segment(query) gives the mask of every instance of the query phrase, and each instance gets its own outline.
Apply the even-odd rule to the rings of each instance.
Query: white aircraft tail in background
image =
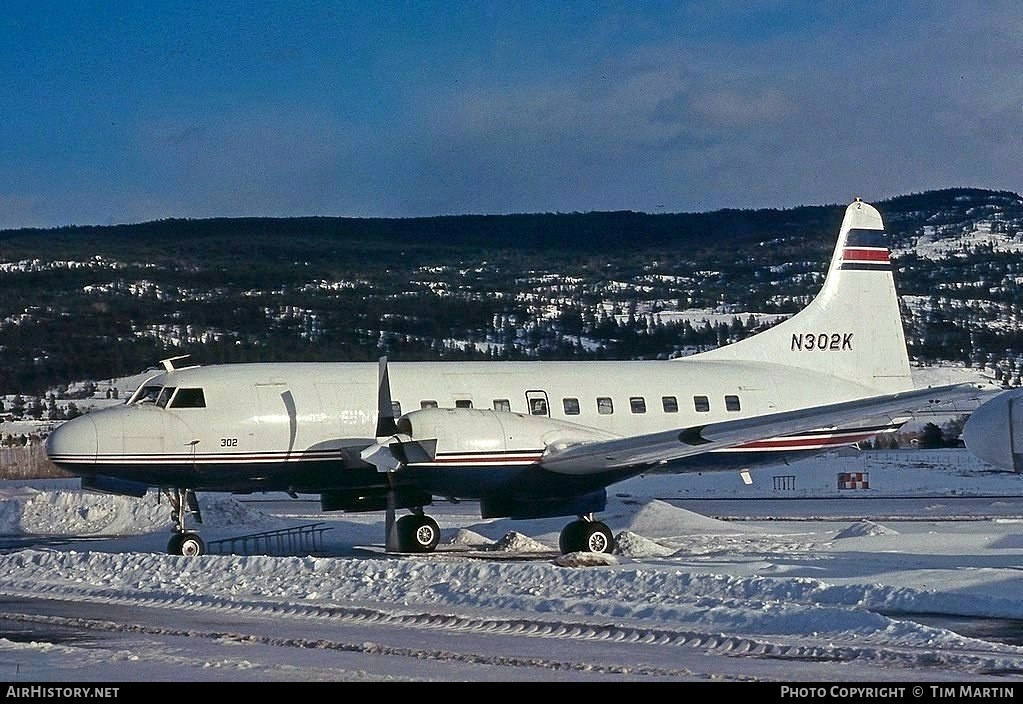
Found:
[[[962,384],[914,390],[882,219],[876,209],[859,199],[848,206],[823,288],[804,310],[765,332],[725,347],[678,360],[660,361],[284,363],[190,366],[171,359],[122,406],[91,413],[60,425],[48,438],[47,453],[55,465],[80,476],[85,487],[140,496],[155,486],[173,499],[176,519],[168,552],[195,555],[205,550],[198,533],[185,527],[185,514],[196,511],[195,491],[316,493],[324,510],[387,511],[386,549],[397,552],[429,552],[439,543],[439,526],[423,511],[434,499],[478,501],[482,518],[576,516],[561,532],[561,551],[612,551],[615,537],[593,514],[606,508],[607,486],[642,473],[745,469],[856,442],[898,428],[916,412],[944,402],[977,397],[977,385]]]

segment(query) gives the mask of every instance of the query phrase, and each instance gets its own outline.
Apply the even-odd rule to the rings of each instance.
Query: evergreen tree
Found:
[[[923,426],[918,437],[918,447],[921,449],[933,449],[945,447],[945,440],[943,432],[936,424],[929,422]]]

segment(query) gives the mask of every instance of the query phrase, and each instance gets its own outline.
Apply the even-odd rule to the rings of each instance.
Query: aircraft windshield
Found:
[[[161,391],[156,402],[157,406],[162,408],[166,407],[171,398],[172,397],[176,387],[166,386]]]
[[[162,386],[147,385],[140,388],[131,401],[132,404],[149,403],[155,403],[160,394]]]
[[[129,403],[136,404],[153,403],[162,408],[166,407],[174,393],[176,387],[170,386],[161,386],[152,384],[148,384],[140,388]]]
[[[151,403],[161,408],[206,408],[206,403],[203,388],[195,387],[178,389],[174,386],[161,386],[157,384],[146,384],[139,388],[126,403],[130,405]]]

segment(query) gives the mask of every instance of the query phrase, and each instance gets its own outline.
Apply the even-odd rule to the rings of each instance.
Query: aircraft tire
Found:
[[[181,546],[184,536],[179,533],[174,533],[170,538],[167,545],[167,553],[171,555],[181,555]]]
[[[586,523],[582,531],[582,541],[584,546],[584,550],[590,552],[612,554],[615,544],[613,534],[604,523],[597,521]]]
[[[185,533],[172,537],[168,547],[168,553],[190,557],[195,557],[205,554],[205,545],[200,536],[194,533]],[[172,552],[171,547],[176,549]]]
[[[588,521],[580,519],[572,522],[565,526],[560,535],[559,542],[559,547],[563,555],[574,552],[612,553],[615,545],[613,535],[609,528],[604,523],[597,521]]]
[[[562,554],[567,554],[584,550],[585,540],[584,542],[583,533],[588,523],[580,519],[571,522],[564,527],[561,532],[559,538],[559,548]]]
[[[396,526],[399,543],[399,549],[403,552],[427,553],[433,551],[439,543],[440,532],[439,527],[435,520],[428,516],[422,515],[407,515],[398,519]]]
[[[203,540],[196,534],[186,534],[181,546],[181,554],[185,556],[193,557],[205,554],[205,545]]]

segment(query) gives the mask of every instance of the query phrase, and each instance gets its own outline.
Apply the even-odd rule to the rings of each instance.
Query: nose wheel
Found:
[[[164,489],[163,493],[171,505],[171,516],[173,524],[173,532],[167,544],[167,554],[193,557],[205,554],[206,547],[204,542],[197,532],[187,529],[185,525],[185,515],[190,514],[194,515],[195,522],[201,524],[202,520],[198,503],[194,491],[190,489]]]
[[[204,554],[206,549],[204,541],[198,534],[190,532],[185,532],[172,535],[168,543],[167,550],[168,554],[190,557],[198,556]]]

